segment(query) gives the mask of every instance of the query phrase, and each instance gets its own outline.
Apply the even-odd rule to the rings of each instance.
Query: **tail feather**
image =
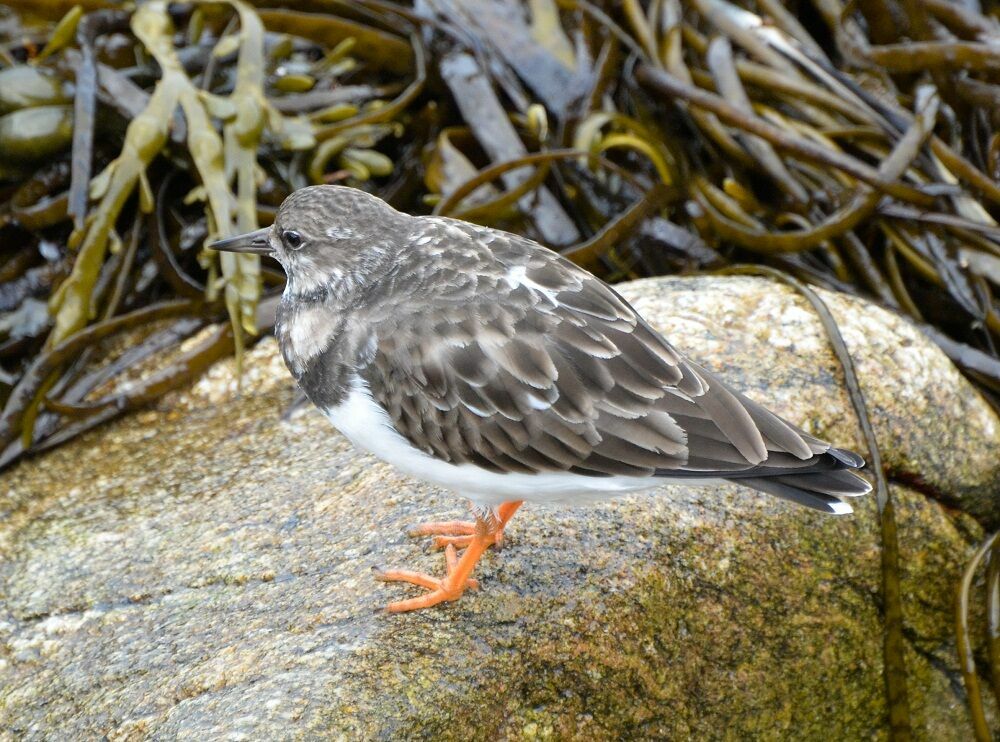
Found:
[[[820,492],[809,491],[783,483],[776,478],[762,478],[758,479],[740,479],[739,483],[780,498],[823,512],[840,515],[853,513],[853,508],[849,505],[835,496]]]
[[[850,514],[854,509],[840,498],[861,496],[871,491],[871,484],[847,468],[830,471],[805,474],[789,474],[771,477],[741,478],[733,481],[786,500],[820,511],[835,514]]]
[[[870,484],[852,471],[845,469],[816,474],[787,475],[780,478],[783,483],[810,491],[817,491],[842,497],[856,497],[868,494],[871,490]]]
[[[716,479],[721,477],[734,480],[780,477],[791,475],[819,474],[864,466],[864,460],[854,452],[831,448],[804,461],[788,453],[772,452],[764,463],[750,467],[742,466],[733,459],[739,454],[725,455],[732,450],[714,445],[709,441],[700,440],[697,445],[699,455],[689,457],[688,466],[682,469],[655,469],[655,476],[666,477],[696,478],[700,477]],[[704,468],[696,466],[704,460]],[[723,466],[728,462],[732,468]]]
[[[856,453],[845,449],[830,447],[826,452],[848,467],[857,469],[865,466],[865,461],[863,457]]]

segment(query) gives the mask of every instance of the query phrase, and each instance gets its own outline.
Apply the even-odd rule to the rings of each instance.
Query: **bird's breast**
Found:
[[[334,312],[321,303],[314,305],[284,307],[276,327],[276,334],[285,363],[294,376],[298,379],[312,363],[334,346],[338,336],[342,330],[342,323]]]

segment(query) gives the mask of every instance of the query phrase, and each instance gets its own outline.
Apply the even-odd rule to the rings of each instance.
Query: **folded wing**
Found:
[[[475,464],[493,472],[572,472],[586,475],[731,479],[822,510],[838,512],[839,497],[867,492],[868,483],[846,470],[863,464],[859,456],[838,450],[796,428],[724,384],[717,376],[687,359],[641,319],[632,307],[610,287],[551,252],[512,236],[490,230],[490,251],[479,260],[469,260],[454,292],[421,297],[419,314],[403,312],[377,323],[375,353],[364,374],[374,397],[387,411],[397,430],[418,448],[448,462]]]

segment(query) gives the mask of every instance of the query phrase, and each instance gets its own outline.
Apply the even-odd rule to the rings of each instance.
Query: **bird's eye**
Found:
[[[300,249],[304,241],[298,232],[291,230],[287,230],[282,233],[282,238],[285,243],[290,249],[295,250]]]

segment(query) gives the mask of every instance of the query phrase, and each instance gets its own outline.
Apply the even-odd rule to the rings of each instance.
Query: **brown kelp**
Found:
[[[147,295],[203,297],[202,312],[229,311],[237,350],[254,332],[255,302],[280,285],[280,274],[249,256],[216,256],[201,248],[211,238],[257,226],[289,190],[311,182],[348,182],[372,189],[408,211],[427,209],[528,232],[610,278],[694,270],[747,260],[771,265],[812,284],[865,293],[932,326],[942,347],[987,392],[1000,388],[995,338],[1000,325],[993,293],[1000,270],[999,229],[992,218],[1000,193],[993,178],[999,150],[983,102],[992,95],[994,21],[939,3],[912,27],[957,38],[896,53],[897,39],[865,38],[863,18],[828,0],[796,14],[774,1],[749,10],[723,1],[623,3],[619,9],[585,2],[494,3],[429,0],[407,8],[387,2],[311,3],[292,10],[234,3],[143,3],[134,11],[51,4],[52,30],[34,19],[5,43],[3,118],[15,114],[37,117],[38,143],[10,141],[1,167],[13,177],[3,211],[4,229],[22,245],[4,263],[12,312],[29,299],[49,298],[54,320],[46,338],[17,336],[8,365],[15,380],[30,358],[96,321],[148,300],[129,291],[144,270]],[[55,370],[36,390],[16,432],[33,441],[35,411],[55,411],[59,372],[80,375],[85,362]],[[916,76],[921,60],[952,59]],[[126,233],[138,241],[134,255],[122,247]]]
[[[904,622],[899,572],[899,550],[895,508],[888,485],[879,447],[869,415],[866,401],[857,377],[852,359],[835,320],[822,298],[811,288],[788,274],[768,266],[732,266],[722,273],[761,275],[775,278],[789,285],[803,295],[813,308],[822,323],[833,350],[843,370],[845,383],[868,453],[867,463],[875,479],[875,497],[880,520],[882,593],[884,623],[883,646],[884,668],[888,710],[888,729],[892,739],[904,739],[912,736],[905,655]]]
[[[970,624],[970,606],[973,583],[978,568],[987,560],[985,599],[988,629],[987,640],[988,659],[992,668],[992,685],[993,695],[1000,708],[1000,532],[994,532],[979,548],[968,566],[957,590],[956,605],[956,637],[962,675],[969,698],[969,706],[975,736],[978,742],[989,742],[994,738],[989,729],[973,645],[972,628]]]
[[[139,2],[133,10],[104,4],[12,0],[0,25],[0,414],[0,466],[52,446],[176,387],[269,328],[282,274],[253,256],[218,256],[204,247],[212,239],[268,223],[285,194],[308,183],[340,182],[371,190],[402,210],[455,216],[528,234],[610,280],[753,264],[802,288],[817,286],[855,293],[913,318],[994,404],[1000,407],[1000,130],[1000,22],[973,3],[896,0],[735,0],[461,0],[308,0],[292,9],[268,2]],[[895,580],[892,501],[883,481],[878,494],[885,552],[886,674],[894,737],[905,738],[909,728]],[[986,570],[989,636],[978,661],[998,663],[996,541]],[[968,630],[961,643],[978,734],[985,728]],[[963,588],[967,607],[977,560]]]
[[[203,248],[211,240],[258,227],[288,192],[307,183],[338,179],[358,186],[393,173],[394,161],[374,147],[388,137],[397,148],[404,139],[408,108],[425,82],[422,45],[406,15],[380,10],[340,24],[338,34],[329,33],[330,22],[279,9],[259,13],[241,0],[225,3],[143,3],[133,10],[70,8],[50,31],[35,15],[2,44],[7,67],[0,69],[0,158],[6,180],[0,222],[4,243],[2,306],[10,312],[0,355],[15,367],[0,389],[4,410],[0,423],[1,461],[5,463],[160,394],[192,377],[192,365],[174,362],[183,343],[226,310],[233,330],[214,336],[212,357],[236,349],[273,321],[266,312],[258,323],[258,302],[281,287],[282,277],[254,256],[219,255]],[[141,347],[156,348],[167,370],[164,381],[95,401],[87,398],[113,385],[113,368],[122,382],[130,368],[119,358],[98,359],[92,328],[115,328]],[[162,313],[144,310],[171,304],[171,296],[184,297],[187,317],[168,330],[161,328]],[[303,105],[296,94],[306,84],[315,103]],[[153,351],[122,354],[135,364]],[[366,79],[365,84],[341,84],[347,74]],[[50,317],[37,308],[47,297]]]

